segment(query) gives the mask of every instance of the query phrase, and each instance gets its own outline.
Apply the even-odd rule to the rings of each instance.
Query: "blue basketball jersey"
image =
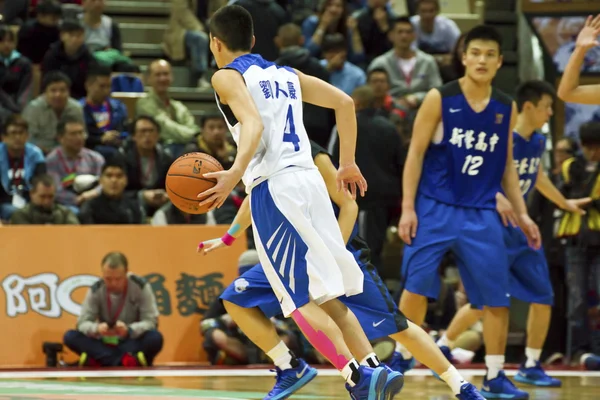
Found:
[[[513,151],[514,163],[519,176],[521,191],[525,198],[535,186],[539,169],[541,157],[545,149],[546,139],[543,135],[535,132],[528,141],[517,133],[513,132]]]
[[[512,98],[493,87],[490,100],[487,106],[482,112],[476,113],[471,107],[463,94],[458,81],[453,81],[439,88],[442,98],[442,120],[443,136],[439,142],[435,140],[431,143],[425,155],[419,189],[419,193],[444,203],[456,206],[476,208],[495,209],[496,205],[495,195],[502,189],[501,185],[506,163],[512,106]]]

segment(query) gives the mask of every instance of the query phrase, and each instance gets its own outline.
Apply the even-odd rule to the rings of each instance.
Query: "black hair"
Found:
[[[66,19],[61,23],[60,27],[60,31],[61,33],[65,33],[84,32],[85,30],[84,26],[82,24],[79,20],[75,19]]]
[[[131,134],[135,134],[135,132],[137,125],[139,121],[146,121],[151,123],[156,129],[159,134],[161,130],[159,124],[154,117],[147,115],[141,115],[139,116],[138,116],[131,122],[129,130]]]
[[[109,157],[106,161],[101,170],[101,175],[103,175],[107,169],[112,168],[118,168],[122,170],[126,175],[127,171],[127,168],[125,162],[120,156],[116,155],[116,156]]]
[[[97,65],[90,68],[90,69],[87,73],[86,81],[88,82],[92,82],[98,77],[106,77],[110,78],[112,73],[111,68],[103,65]]]
[[[334,51],[342,51],[347,49],[347,40],[342,34],[338,33],[330,34],[324,37],[321,45],[321,49],[323,53]]]
[[[103,257],[101,264],[101,266],[107,265],[110,269],[116,269],[120,267],[124,267],[127,272],[128,266],[128,261],[126,256],[121,252],[110,252]]]
[[[36,190],[39,184],[41,184],[46,187],[55,187],[55,183],[53,177],[47,174],[40,174],[35,176],[34,176],[31,181],[31,190],[34,191]]]
[[[465,53],[470,42],[475,40],[490,41],[498,43],[499,54],[502,54],[502,43],[503,45],[502,37],[496,28],[488,25],[478,25],[470,30],[465,36],[464,45],[464,51]]]
[[[60,120],[57,124],[57,137],[60,137],[65,134],[67,125],[70,124],[78,124],[84,127],[85,129],[85,125],[83,121],[74,117],[65,117]]]
[[[582,146],[596,146],[600,145],[600,122],[594,121],[590,121],[580,126],[579,134],[579,138]]]
[[[6,135],[10,126],[15,126],[25,131],[28,131],[28,123],[21,115],[17,114],[12,114],[4,121],[4,126],[1,133],[2,135]]]
[[[553,86],[546,82],[541,80],[530,80],[519,85],[516,91],[516,100],[518,111],[521,112],[526,102],[530,102],[536,106],[544,95],[548,95],[554,100],[556,97],[556,92]]]
[[[400,16],[396,17],[392,20],[391,27],[392,29],[396,27],[396,25],[401,24],[406,24],[410,25],[411,28],[414,32],[414,28],[410,19],[410,17],[403,15],[405,16]]]
[[[231,51],[244,51],[249,52],[252,48],[252,43],[254,32],[253,21],[249,12],[242,7],[235,5],[221,7],[211,18],[209,24],[210,34],[220,40]]]
[[[368,82],[372,75],[376,73],[380,73],[385,74],[389,84],[390,79],[388,71],[384,68],[380,67],[368,71],[367,78],[367,82]]]
[[[60,17],[62,16],[62,8],[61,4],[54,0],[43,0],[37,4],[36,9],[36,13],[39,17],[39,15],[50,15]]]
[[[205,114],[201,117],[201,127],[204,127],[207,121],[214,119],[218,119],[224,121],[226,121],[221,113],[214,112],[210,112]]]
[[[2,41],[8,38],[9,40],[14,41],[16,40],[16,36],[15,33],[9,26],[5,25],[0,25],[0,41]]]
[[[64,82],[70,90],[72,83],[71,79],[67,75],[60,71],[50,71],[43,76],[42,83],[42,92],[46,90],[49,85],[56,83]]]

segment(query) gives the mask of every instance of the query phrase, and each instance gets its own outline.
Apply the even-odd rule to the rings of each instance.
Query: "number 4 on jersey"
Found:
[[[299,146],[300,140],[296,133],[292,105],[289,105],[284,129],[283,142],[293,143],[295,151],[299,151],[300,147]]]

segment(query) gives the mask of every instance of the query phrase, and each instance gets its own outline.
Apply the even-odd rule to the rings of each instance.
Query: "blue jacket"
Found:
[[[36,146],[30,143],[26,143],[25,147],[24,162],[24,171],[25,175],[23,185],[25,190],[29,192],[30,186],[30,182],[34,174],[37,165],[45,163],[45,159],[41,150]],[[10,167],[8,159],[6,146],[4,143],[0,143],[0,182],[5,192],[9,195],[15,195],[14,191],[10,187],[10,182],[8,174]]]
[[[121,138],[127,137],[127,132],[126,123],[128,118],[126,106],[119,100],[112,98],[108,98],[108,100],[110,111],[110,125],[107,130],[115,130],[121,133]],[[86,142],[86,147],[92,149],[96,146],[102,144],[101,139],[104,132],[100,129],[98,127],[91,108],[87,103],[85,98],[83,98],[79,101],[83,109],[84,118],[88,135]]]

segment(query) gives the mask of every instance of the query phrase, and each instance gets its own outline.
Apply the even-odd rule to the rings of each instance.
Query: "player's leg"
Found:
[[[268,280],[280,304],[285,317],[292,317],[309,342],[338,369],[349,385],[348,389],[360,398],[379,399],[383,396],[388,373],[384,368],[368,369],[360,366],[350,353],[339,328],[327,313],[317,305],[338,297],[346,292],[345,279],[333,256],[312,225],[306,211],[312,200],[314,179],[323,179],[317,171],[305,172],[291,172],[273,177],[253,188],[251,194],[251,205],[254,235],[260,260]],[[334,214],[328,198],[331,214]],[[363,288],[357,287],[358,293]]]
[[[482,307],[474,306],[470,304],[466,304],[459,309],[453,318],[442,337],[437,342],[437,344],[448,360],[452,362],[452,356],[451,352],[454,348],[454,344],[461,334],[465,332],[478,321],[483,317],[483,312]]]
[[[402,272],[402,276],[404,287],[399,306],[401,312],[411,321],[419,326],[423,324],[427,310],[427,298],[437,298],[440,290],[440,281],[438,270],[443,257],[450,248],[456,237],[455,232],[460,225],[458,221],[457,208],[443,204],[423,196],[418,196],[416,206],[420,227],[411,245],[405,245],[404,250]],[[397,343],[393,362],[405,370],[411,369],[415,362],[411,353],[402,344]]]
[[[486,361],[487,373],[483,383],[482,394],[487,398],[528,399],[528,394],[516,388],[503,371],[505,359],[504,355],[508,333],[510,296],[509,291],[509,275],[508,258],[503,236],[503,226],[495,210],[470,209],[464,210],[466,223],[462,225],[460,235],[454,250],[458,261],[461,276],[466,293],[471,303],[484,306],[483,317],[483,334],[486,351]]]
[[[551,377],[544,372],[539,361],[549,328],[551,317],[551,309],[554,297],[553,290],[543,248],[536,251],[529,247],[523,234],[515,229],[509,232],[512,237],[511,246],[516,252],[516,256],[512,259],[510,281],[511,296],[530,304],[527,326],[527,343],[525,351],[526,361],[521,366],[519,372],[515,377],[515,381],[540,386],[548,386],[557,387],[561,385],[560,380]]]
[[[222,294],[221,298],[228,313],[238,326],[241,331],[271,359],[276,367],[278,378],[274,387],[264,399],[276,400],[287,398],[311,381],[317,374],[317,370],[309,366],[304,360],[297,358],[284,342],[279,337],[275,327],[268,318],[279,314],[281,310],[279,303],[260,265],[256,265],[236,279]]]

